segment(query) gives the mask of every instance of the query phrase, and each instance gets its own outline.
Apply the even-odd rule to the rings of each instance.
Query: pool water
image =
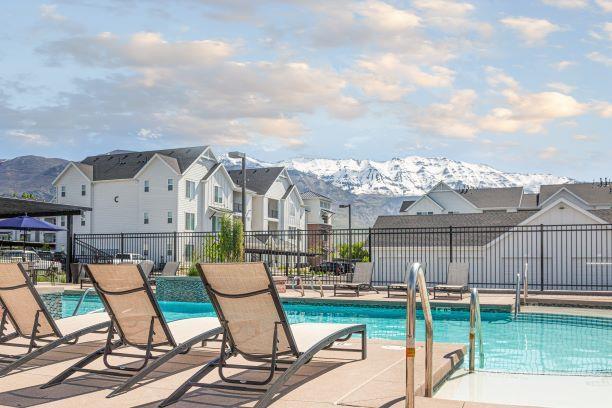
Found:
[[[552,373],[559,374],[612,375],[612,319],[561,315],[524,313],[515,318],[508,312],[483,312],[481,316],[485,359],[480,369],[488,371],[537,374]],[[369,338],[396,340],[405,340],[405,308],[387,307],[317,304],[285,303],[284,307],[291,323],[308,322],[360,323],[366,324]],[[434,309],[432,313],[434,324],[434,341],[467,344],[469,327],[469,311],[453,309]],[[195,317],[215,315],[211,303],[159,302],[164,314],[169,321]],[[100,298],[93,294],[87,297],[79,311],[83,313],[101,308]],[[63,295],[63,310],[65,315],[71,315],[78,301],[78,296]],[[423,317],[419,310],[417,317],[417,341],[423,341],[425,336]],[[478,368],[479,363],[477,354],[476,362]]]

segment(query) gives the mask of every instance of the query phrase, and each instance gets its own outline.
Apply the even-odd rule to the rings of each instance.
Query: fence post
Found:
[[[120,234],[120,253],[123,254],[125,253],[124,248],[124,234],[122,231]]]
[[[175,230],[173,233],[173,262],[177,262],[177,233]]]
[[[541,280],[540,287],[540,291],[544,292],[544,275],[545,277],[544,268],[544,225],[540,223],[540,276]]]
[[[372,228],[368,228],[368,244],[369,260],[370,262],[374,262],[372,251]]]
[[[449,226],[449,245],[450,251],[449,258],[449,262],[453,262],[453,227],[451,226]]]

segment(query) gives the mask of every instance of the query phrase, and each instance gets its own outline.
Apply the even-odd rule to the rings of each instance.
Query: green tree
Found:
[[[188,273],[189,276],[199,276],[195,264],[199,262],[240,262],[244,261],[244,243],[243,226],[240,219],[236,219],[230,216],[226,216],[222,218],[219,233],[206,237],[205,241],[200,252],[194,255],[193,262]]]
[[[361,242],[357,242],[352,244],[352,251],[351,247],[348,243],[342,244],[339,248],[339,257],[348,260],[353,259],[358,260],[362,262],[369,262],[369,251],[365,247],[365,243]]]

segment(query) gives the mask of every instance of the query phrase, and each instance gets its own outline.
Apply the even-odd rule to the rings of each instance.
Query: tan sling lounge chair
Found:
[[[461,294],[460,295],[461,300],[464,292],[469,292],[468,280],[469,278],[469,262],[450,262],[448,268],[447,279],[447,283],[434,286],[433,291],[434,299],[436,299],[436,292],[446,292],[448,294],[452,292]]]
[[[175,403],[192,387],[205,387],[229,390],[245,390],[264,393],[254,407],[267,407],[285,382],[302,366],[310,361],[316,353],[324,349],[330,349],[336,340],[345,340],[357,333],[362,334],[361,349],[342,349],[342,351],[360,352],[362,359],[366,359],[366,350],[367,338],[365,325],[311,323],[289,324],[271,276],[265,264],[261,263],[239,263],[235,264],[198,264],[197,266],[206,289],[224,330],[220,357],[206,364],[186,382],[159,405],[163,407]],[[227,377],[224,370],[235,368],[268,372],[264,379],[258,381]],[[197,382],[216,368],[223,382],[214,384]],[[229,359],[237,354],[243,357],[255,365],[240,365],[227,363]],[[277,379],[273,380],[276,372],[282,372]]]
[[[352,281],[349,283],[334,284],[334,296],[337,296],[337,289],[347,289],[355,292],[358,297],[361,290],[373,290],[378,294],[378,290],[372,286],[372,280],[374,268],[374,264],[371,262],[357,262],[355,265],[355,271],[353,274]]]
[[[391,293],[395,291],[396,292],[400,292],[400,295],[405,296],[406,294],[408,285],[406,283],[408,279],[410,269],[412,264],[411,263],[407,263],[404,270],[403,276],[402,283],[394,283],[387,285],[387,292],[388,296],[386,297],[391,297]],[[427,266],[426,263],[419,263],[423,267],[423,271],[425,271]]]
[[[197,343],[218,336],[222,331],[217,317],[209,317],[191,318],[167,323],[140,266],[132,264],[92,264],[84,266],[112,321],[112,328],[109,332],[105,345],[76,363],[41,387],[43,388],[58,385],[75,373],[80,372],[129,378],[124,383],[107,396],[110,397],[126,391],[148,374],[178,354],[185,354]],[[141,358],[141,363],[137,367],[110,364],[112,356]],[[84,368],[101,357],[108,371]],[[131,354],[114,351],[125,346],[143,350],[142,354]],[[120,339],[113,339],[115,333]]]
[[[26,271],[22,264],[0,264],[0,304],[3,310],[0,325],[0,346],[27,348],[27,352],[22,354],[0,354],[0,361],[7,364],[0,369],[0,376],[4,376],[35,358],[62,345],[75,344],[81,336],[109,327],[109,316],[105,313],[93,313],[54,320],[41,298],[29,279]],[[16,342],[17,338],[28,340],[27,344]]]

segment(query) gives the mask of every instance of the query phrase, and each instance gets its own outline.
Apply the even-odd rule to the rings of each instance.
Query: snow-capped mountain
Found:
[[[555,176],[548,174],[529,174],[504,172],[487,165],[470,163],[442,158],[428,158],[416,156],[410,156],[403,158],[395,158],[385,161],[345,159],[341,160],[297,158],[274,163],[260,161],[255,159],[249,159],[249,166],[254,167],[276,166],[283,165],[294,171],[313,177],[356,195],[381,195],[391,197],[423,195],[439,181],[443,181],[456,188],[467,186],[474,187],[500,187],[523,186],[530,191],[536,191],[541,184],[557,184],[573,182],[571,178]],[[223,155],[222,160],[229,165],[236,166],[239,162]]]

